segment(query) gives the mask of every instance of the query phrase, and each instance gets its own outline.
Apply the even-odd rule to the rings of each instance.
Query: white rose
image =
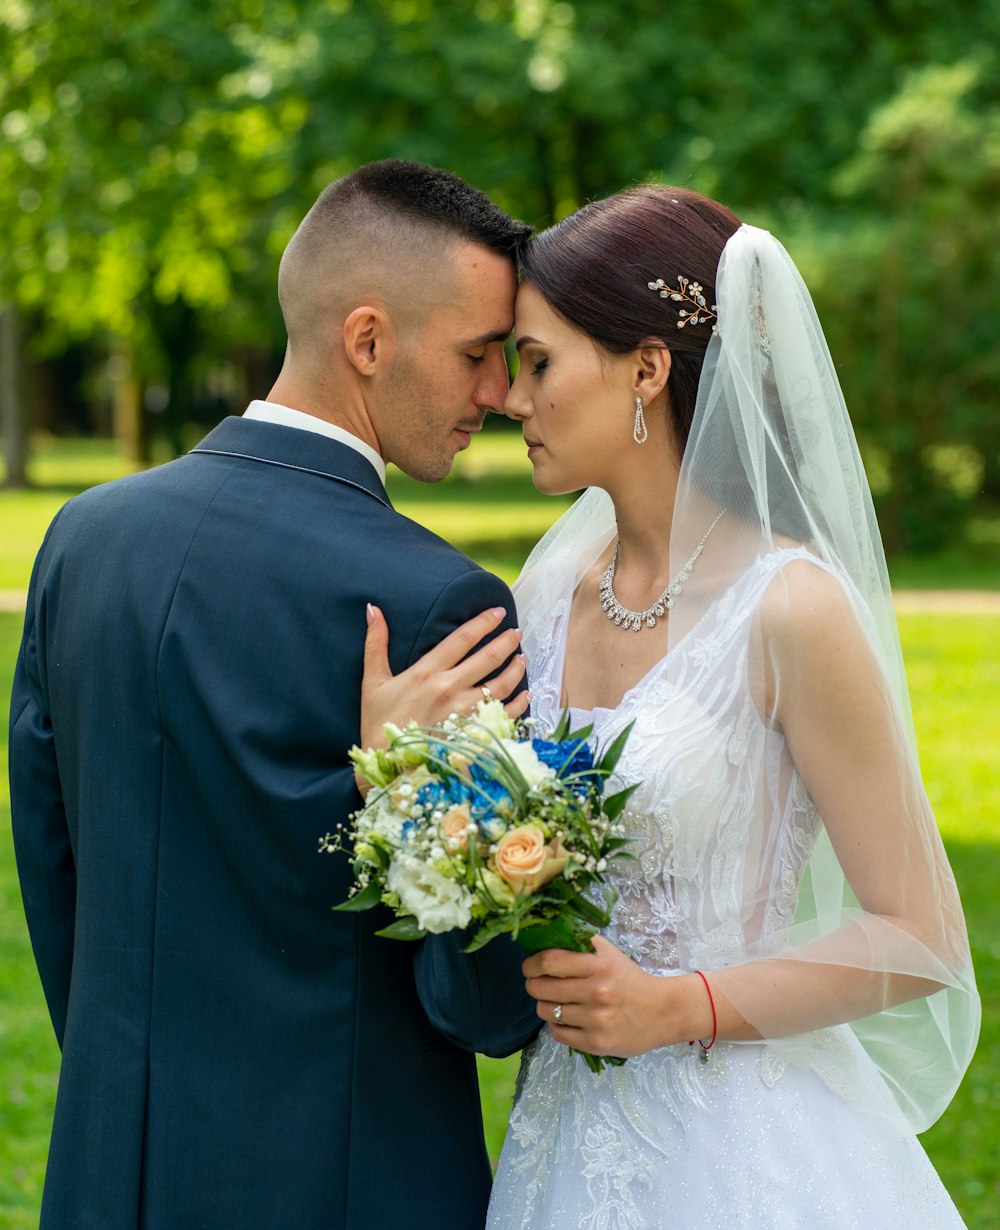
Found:
[[[463,885],[447,877],[435,868],[408,858],[395,858],[390,865],[387,879],[388,887],[398,895],[403,907],[412,913],[423,930],[436,934],[468,926],[471,919],[472,896]]]
[[[511,739],[515,731],[515,722],[506,712],[501,701],[497,700],[481,700],[477,705],[472,727],[469,733],[478,738],[481,733],[485,733],[499,740]],[[476,731],[477,726],[482,728],[482,731]]]
[[[529,742],[504,739],[502,743],[503,747],[518,768],[529,788],[535,788],[544,781],[555,777],[555,771],[541,762],[534,751]]]

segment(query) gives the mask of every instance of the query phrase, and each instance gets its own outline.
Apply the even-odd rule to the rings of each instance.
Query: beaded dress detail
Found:
[[[544,1028],[524,1057],[490,1208],[488,1230],[741,1230],[899,1230],[951,1228],[964,1224],[914,1135],[900,1134],[887,1117],[868,1112],[885,1085],[849,1026],[811,1034],[807,1063],[797,1065],[780,1046],[716,1043],[706,1064],[685,1044],[658,1049],[596,1075]],[[623,816],[635,859],[615,865],[612,882],[619,895],[606,936],[648,972],[665,977],[742,962],[751,946],[766,950],[768,933],[786,930],[797,909],[800,881],[823,826],[780,733],[763,723],[751,692],[751,644],[755,617],[767,585],[793,560],[826,567],[805,549],[790,549],[763,556],[615,708],[573,713],[578,725],[593,721],[595,739],[604,746],[631,720],[636,725],[616,772],[622,783],[642,782]],[[533,711],[543,729],[557,723],[570,604],[568,593],[547,612],[530,615],[545,628],[531,661]],[[767,815],[763,831],[749,817]]]

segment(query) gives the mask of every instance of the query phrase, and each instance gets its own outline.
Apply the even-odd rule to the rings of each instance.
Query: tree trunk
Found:
[[[114,434],[128,460],[144,465],[149,463],[148,442],[146,436],[141,391],[133,369],[131,346],[129,342],[119,338],[114,344],[109,364],[109,372],[111,377]]]
[[[23,387],[20,342],[16,308],[9,306],[0,311],[0,432],[6,464],[6,472],[3,485],[8,488],[25,488],[28,484],[26,471],[27,455],[27,418]]]

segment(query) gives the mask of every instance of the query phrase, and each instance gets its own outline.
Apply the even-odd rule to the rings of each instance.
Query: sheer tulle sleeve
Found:
[[[961,904],[919,772],[910,709],[882,544],[860,455],[838,381],[810,296],[784,248],[767,233],[744,225],[726,245],[718,275],[719,331],[707,350],[692,432],[684,455],[671,538],[671,557],[683,558],[714,506],[726,507],[730,529],[670,621],[673,647],[755,558],[785,543],[803,544],[824,568],[803,562],[782,570],[763,599],[755,636],[764,714],[786,740],[791,770],[801,778],[822,824],[803,869],[792,923],[757,937],[752,924],[755,892],[746,901],[747,958],[768,957],[768,966],[716,971],[717,984],[746,1019],[787,1058],[828,1069],[848,1094],[921,1130],[943,1112],[968,1064],[978,1036],[979,1009]],[[884,1102],[879,1087],[861,1081],[850,1056],[826,1055],[822,1025],[846,1020],[882,1075],[892,1102]],[[755,818],[762,842],[774,831],[774,814]],[[761,810],[775,807],[773,790],[756,795]]]

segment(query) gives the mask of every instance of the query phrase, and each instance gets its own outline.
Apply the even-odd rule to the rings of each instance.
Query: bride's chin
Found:
[[[534,485],[539,493],[548,496],[558,496],[576,492],[582,489],[580,485],[567,484],[565,480],[561,481],[553,475],[541,473],[536,467],[532,476]]]

